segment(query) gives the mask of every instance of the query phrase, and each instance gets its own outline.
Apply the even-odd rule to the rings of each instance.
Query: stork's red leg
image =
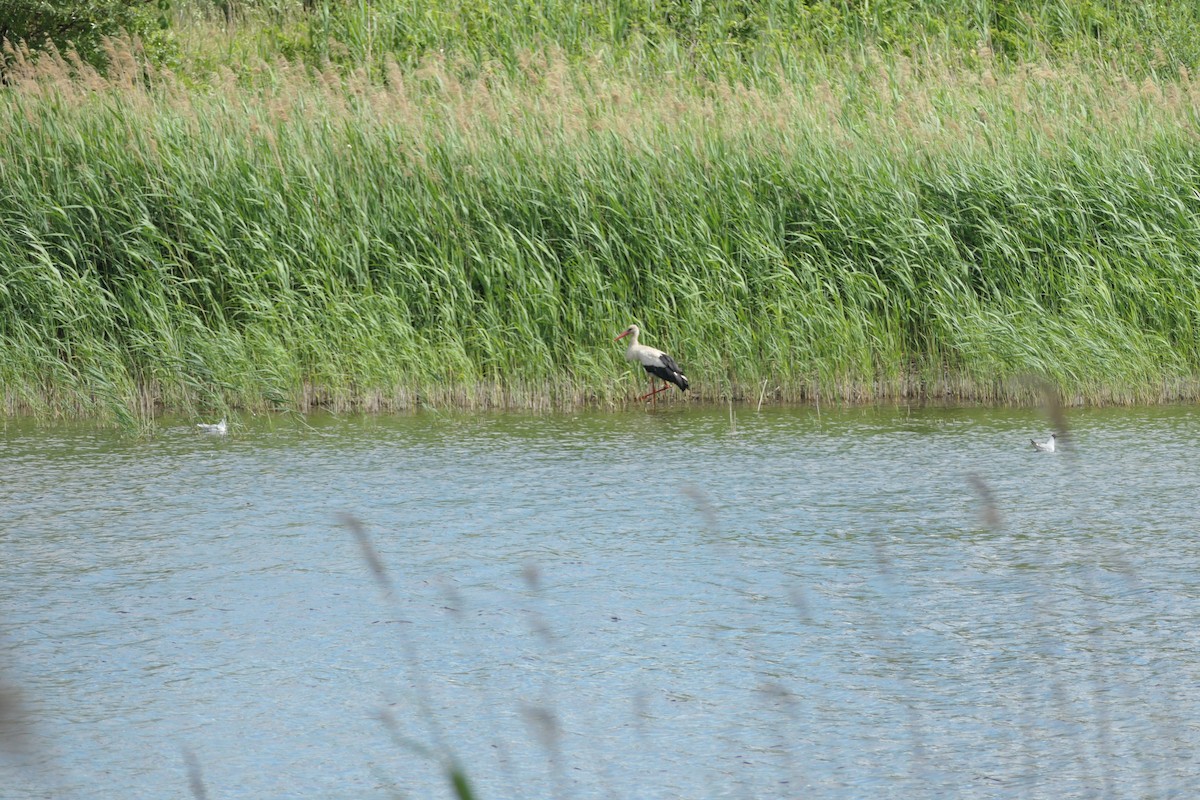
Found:
[[[643,400],[650,398],[654,398],[657,394],[667,390],[669,388],[669,384],[665,383],[661,388],[655,389],[638,399]]]

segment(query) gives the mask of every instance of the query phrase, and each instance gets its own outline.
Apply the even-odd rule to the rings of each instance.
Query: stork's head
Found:
[[[635,324],[631,324],[619,335],[613,341],[619,340],[629,335],[633,335],[635,342],[640,332],[639,327]]]

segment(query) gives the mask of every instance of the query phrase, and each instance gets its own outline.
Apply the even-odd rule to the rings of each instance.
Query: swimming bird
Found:
[[[1048,439],[1042,442],[1032,439],[1030,440],[1033,447],[1040,452],[1056,452],[1056,434],[1051,434]]]
[[[222,418],[219,423],[199,423],[195,426],[202,432],[217,435],[227,435],[227,426],[226,419]]]
[[[651,398],[668,389],[668,384],[674,384],[685,392],[689,387],[689,382],[679,366],[671,356],[657,349],[640,344],[638,340],[640,329],[636,324],[632,324],[613,340],[617,341],[627,336],[631,337],[625,356],[626,360],[639,362],[650,377],[650,392],[639,399]],[[664,380],[664,387],[655,390],[654,377]]]

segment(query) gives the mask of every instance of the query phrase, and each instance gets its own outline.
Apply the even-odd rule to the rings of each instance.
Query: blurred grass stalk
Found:
[[[0,91],[0,385],[7,413],[102,416],[127,421],[202,407],[392,409],[429,405],[548,408],[620,402],[641,385],[610,338],[632,320],[685,365],[701,400],[758,399],[765,381],[778,401],[942,397],[991,402],[1037,402],[1024,376],[1041,375],[1068,402],[1149,402],[1200,397],[1200,242],[1197,146],[1200,87],[1186,72],[1137,80],[1100,60],[1003,64],[983,50],[967,57],[886,55],[870,50],[769,69],[742,83],[640,70],[636,60],[568,59],[552,51],[519,55],[517,69],[433,56],[412,68],[384,58],[375,73],[259,61],[204,88],[137,62],[129,44],[114,43],[105,78],[70,56],[30,60],[10,47],[11,87]]]

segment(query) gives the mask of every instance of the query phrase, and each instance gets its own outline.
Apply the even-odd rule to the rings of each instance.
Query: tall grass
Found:
[[[543,407],[620,401],[641,383],[610,338],[632,320],[683,364],[701,398],[767,394],[773,398],[937,396],[1000,400],[1028,397],[1026,374],[1043,376],[1070,397],[1096,402],[1196,397],[1200,347],[1200,164],[1196,157],[1200,89],[1187,72],[1137,81],[1096,62],[1000,66],[983,50],[981,65],[871,53],[810,62],[802,81],[783,74],[757,84],[706,82],[547,55],[526,55],[517,74],[433,59],[412,70],[385,61],[382,78],[330,70],[312,75],[278,60],[205,91],[184,88],[166,71],[147,74],[118,48],[108,78],[59,58],[16,64],[14,87],[0,94],[0,377],[8,408],[139,416],[160,408],[410,407],[422,403]]]
[[[805,65],[796,53],[835,57],[870,45],[892,54],[911,56],[927,52],[965,54],[983,47],[1015,61],[1104,59],[1140,76],[1169,74],[1180,66],[1200,64],[1200,7],[1189,0],[1020,0],[873,0],[866,2],[771,0],[595,0],[585,3],[568,0],[376,0],[365,2],[278,0],[175,0],[175,27],[183,60],[228,64],[230,51],[242,54],[233,60],[240,64],[248,53],[319,63],[326,61],[374,70],[389,57],[410,66],[438,53],[479,67],[490,65],[512,70],[527,52],[553,42],[571,61],[599,54],[609,63],[714,80],[751,81],[769,79],[780,69],[794,78]],[[219,19],[229,35],[212,37],[212,22]]]

